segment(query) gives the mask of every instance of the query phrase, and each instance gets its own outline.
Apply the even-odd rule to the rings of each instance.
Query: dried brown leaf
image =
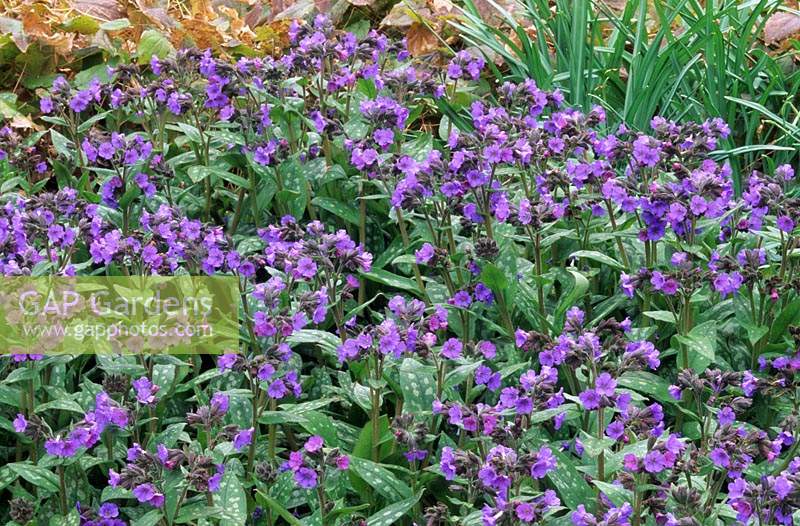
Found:
[[[475,7],[483,20],[491,24],[495,24],[500,22],[504,19],[502,13],[491,3],[487,0],[474,0]],[[510,14],[513,14],[515,7],[515,0],[495,0],[494,3]]]
[[[102,21],[108,21],[120,19],[126,17],[126,11],[118,0],[72,0],[71,7],[79,12],[93,17]]]
[[[220,43],[219,34],[215,26],[207,21],[196,18],[189,18],[181,20],[181,27],[173,31],[169,37],[174,47],[178,48],[183,47],[191,43],[201,49],[210,48],[217,49]]]
[[[44,127],[33,122],[29,115],[27,116],[21,114],[17,114],[12,117],[6,124],[12,128],[21,129],[25,129],[40,130]]]
[[[417,57],[423,56],[431,53],[437,50],[439,45],[439,41],[436,35],[423,24],[415,21],[410,27],[406,35],[408,50],[412,56]]]
[[[387,15],[383,19],[380,24],[382,27],[407,28],[411,26],[415,21],[409,9],[405,4],[401,2],[394,5]]]
[[[216,14],[213,8],[210,0],[191,0],[190,4],[191,8],[192,18],[207,21],[212,20],[216,18]]]
[[[277,20],[261,26],[255,29],[255,40],[258,49],[272,55],[278,55],[290,45],[288,33],[291,24],[291,20]]]
[[[236,10],[227,6],[221,5],[217,7],[217,11],[228,19],[229,25],[229,30],[232,36],[246,43],[252,42],[255,35],[245,21]],[[227,35],[223,32],[220,32],[224,40]]]
[[[454,15],[458,13],[458,8],[449,0],[428,0],[428,5],[431,9],[433,15],[438,17]]]
[[[300,0],[295,2],[276,14],[273,18],[274,20],[297,19],[304,19],[311,15],[316,8],[314,0]]]
[[[21,15],[21,19],[24,30],[27,35],[35,37],[46,37],[52,35],[52,29],[50,23],[39,13],[37,11],[34,6],[25,6]]]
[[[151,6],[143,0],[136,0],[135,6],[129,4],[128,17],[134,25],[140,24],[144,26],[153,24],[162,29],[170,29],[176,27],[176,21],[164,7],[158,6]]]
[[[326,13],[330,11],[331,7],[331,0],[314,0],[315,7],[316,7],[318,11],[322,13]]]
[[[246,15],[244,19],[246,24],[251,28],[256,28],[262,20],[264,13],[264,9],[260,4],[256,4]]]

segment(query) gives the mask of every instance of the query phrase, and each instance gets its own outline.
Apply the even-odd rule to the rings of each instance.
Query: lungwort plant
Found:
[[[731,140],[729,126],[720,118],[694,122],[656,116],[644,123],[612,125],[601,106],[572,107],[560,90],[546,90],[527,77],[492,83],[483,58],[461,51],[444,68],[410,59],[404,45],[373,31],[364,38],[338,31],[322,16],[291,27],[291,49],[278,58],[218,59],[212,52],[189,49],[112,68],[108,79],[81,88],[60,77],[40,102],[47,132],[23,136],[7,128],[0,134],[3,174],[0,216],[0,268],[5,276],[229,276],[240,301],[238,343],[217,356],[169,353],[170,338],[117,336],[114,354],[53,353],[59,338],[41,338],[28,348],[7,349],[0,370],[1,516],[18,524],[167,525],[179,524],[354,525],[639,525],[793,524],[800,502],[798,386],[800,326],[800,206],[793,167],[764,157],[757,172],[740,172],[715,153]]]

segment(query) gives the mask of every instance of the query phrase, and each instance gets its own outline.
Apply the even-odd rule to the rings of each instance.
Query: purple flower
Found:
[[[296,277],[300,277],[308,279],[312,279],[317,273],[317,266],[314,261],[307,257],[304,257],[299,259],[297,263],[297,267],[295,273]]]
[[[277,379],[270,384],[268,388],[268,393],[271,398],[277,399],[281,399],[287,395],[288,391],[285,384],[281,379]]]
[[[427,264],[433,258],[435,253],[434,248],[430,243],[424,243],[419,250],[415,251],[415,259],[418,264]]]
[[[620,420],[615,420],[608,425],[606,429],[605,434],[610,438],[615,440],[619,440],[624,434],[624,425]]]
[[[298,486],[305,489],[312,489],[316,487],[317,483],[317,473],[313,470],[307,467],[301,467],[294,472],[294,479]]]
[[[629,297],[633,297],[635,292],[635,287],[633,277],[629,275],[624,272],[620,273],[620,286],[624,294]]]
[[[108,519],[117,517],[119,514],[119,509],[115,504],[107,502],[101,505],[98,509],[98,516],[102,518]]]
[[[318,435],[313,435],[307,440],[304,446],[305,450],[311,453],[321,450],[323,446],[323,438]]]
[[[515,509],[515,513],[520,520],[527,522],[532,522],[536,517],[535,513],[534,508],[530,503],[525,502],[521,502],[517,504]]]
[[[48,114],[54,111],[54,107],[53,102],[51,98],[42,98],[40,101],[40,109],[44,114]]]
[[[221,414],[227,413],[229,406],[229,396],[226,394],[218,392],[213,395],[210,404],[211,410]]]
[[[385,128],[374,131],[373,138],[380,147],[385,150],[394,142],[394,133],[391,129]]]
[[[453,360],[458,359],[461,355],[463,347],[462,342],[455,338],[449,338],[442,347],[442,355],[449,359]]]
[[[217,472],[209,478],[208,483],[208,488],[210,492],[215,493],[219,491],[224,474],[221,472]]]
[[[453,453],[453,449],[449,447],[444,447],[441,453],[440,468],[445,477],[445,479],[449,481],[455,479],[456,475],[455,457]]]
[[[778,229],[786,233],[790,233],[794,230],[795,224],[793,220],[790,217],[781,215],[783,216],[778,216],[776,222]]]
[[[729,425],[735,422],[736,418],[735,414],[733,410],[730,406],[724,406],[718,414],[718,419],[720,426],[724,426]]]
[[[144,503],[149,502],[156,493],[155,487],[151,484],[147,483],[148,484],[142,484],[135,487],[132,492],[139,502]]]
[[[70,99],[69,104],[70,109],[76,113],[79,113],[87,109],[92,99],[91,94],[87,89],[80,91]]]
[[[227,353],[217,358],[217,367],[222,371],[232,369],[239,355],[234,353]]]
[[[667,295],[672,295],[676,294],[679,287],[679,283],[675,279],[666,277],[665,275],[658,271],[653,271],[650,282],[654,290],[660,291]]]
[[[45,443],[45,448],[47,453],[53,456],[65,458],[74,456],[80,446],[80,441],[73,439],[65,439],[59,436],[48,440]]]
[[[354,148],[351,154],[351,163],[358,169],[362,170],[377,162],[378,158],[378,152],[372,148],[363,149],[359,148]]]
[[[786,476],[779,476],[774,479],[773,489],[780,500],[785,500],[794,489],[794,486]]]
[[[640,136],[634,143],[633,156],[636,161],[645,166],[649,167],[653,167],[660,161],[660,152],[657,144],[653,144],[654,140],[646,136]]]
[[[469,293],[463,290],[457,292],[449,301],[451,304],[461,308],[467,308],[472,304],[472,299]]]
[[[154,384],[146,377],[142,377],[133,381],[132,385],[136,392],[137,401],[142,404],[149,405],[155,404],[157,400],[155,394],[159,391],[160,387]]]
[[[547,446],[542,446],[538,452],[534,456],[530,470],[531,477],[535,479],[541,479],[548,473],[556,469],[557,465],[556,459],[551,450]]]
[[[617,383],[609,373],[603,371],[598,377],[596,381],[595,388],[598,394],[610,397],[614,395]]]
[[[26,430],[27,426],[27,421],[24,415],[20,413],[18,413],[13,421],[13,425],[14,429],[17,433],[22,433]]]
[[[788,181],[794,178],[795,174],[794,169],[788,164],[784,164],[777,167],[775,171],[776,176]]]
[[[589,389],[584,391],[579,394],[579,399],[585,410],[589,410],[598,409],[600,402],[600,397],[598,393],[593,389]]]
[[[134,180],[137,185],[142,191],[144,193],[145,197],[150,198],[154,196],[156,192],[156,188],[154,184],[151,183],[147,175],[141,172],[136,174]]]
[[[726,468],[730,466],[730,458],[727,452],[723,449],[718,447],[713,450],[709,453],[709,457],[715,465],[719,467]]]
[[[646,471],[650,473],[659,473],[668,467],[665,463],[664,454],[657,450],[652,450],[645,455],[643,464]]]
[[[736,271],[729,273],[719,272],[714,279],[713,284],[714,288],[723,298],[732,294],[736,294],[741,287],[744,281],[743,275]]]
[[[494,295],[490,288],[482,283],[477,283],[474,290],[475,299],[489,306],[491,306],[494,300]]]
[[[234,448],[239,452],[247,446],[251,444],[253,439],[254,429],[253,427],[239,431],[235,436],[233,442]]]

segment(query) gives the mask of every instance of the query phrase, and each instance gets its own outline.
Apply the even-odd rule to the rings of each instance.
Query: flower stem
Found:
[[[403,243],[405,249],[408,250],[410,246],[410,242],[406,228],[401,207],[396,207],[396,211],[398,223]],[[421,275],[419,267],[415,261],[413,267],[414,274],[417,285],[426,303],[430,304],[424,284]]]
[[[67,515],[67,508],[66,487],[64,469],[63,465],[58,466],[59,483],[60,503],[61,511],[62,515]]]

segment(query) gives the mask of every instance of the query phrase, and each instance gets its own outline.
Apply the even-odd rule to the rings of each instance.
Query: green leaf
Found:
[[[58,154],[63,156],[70,160],[74,159],[76,150],[72,146],[72,141],[52,128],[50,130],[51,139],[53,146]]]
[[[259,422],[263,424],[274,424],[297,423],[304,423],[307,419],[303,416],[285,411],[264,411],[259,418]]]
[[[218,506],[210,507],[204,502],[194,502],[190,504],[183,504],[174,522],[176,524],[187,524],[195,525],[202,522],[197,519],[206,519],[212,517],[217,517],[223,514],[222,510]]]
[[[432,404],[436,394],[436,390],[435,371],[432,367],[424,365],[417,361],[411,358],[405,358],[399,368],[399,383],[402,391],[404,407],[404,411],[413,413],[420,412],[428,412],[432,410]]]
[[[99,27],[103,30],[108,31],[116,31],[120,30],[125,29],[132,26],[130,22],[127,18],[121,18],[102,23]]]
[[[480,276],[480,280],[496,294],[503,294],[503,292],[508,286],[508,280],[504,272],[499,268],[491,263],[487,263],[482,268]]]
[[[796,298],[784,307],[773,323],[770,332],[770,340],[774,342],[782,342],[788,334],[788,328],[792,325],[797,324],[800,319],[800,298]]]
[[[646,371],[630,371],[625,373],[617,380],[619,385],[637,392],[650,396],[660,402],[674,404],[676,400],[669,394],[669,383],[662,377]]]
[[[70,411],[81,414],[85,413],[84,409],[75,401],[70,399],[59,399],[36,406],[36,413],[43,412],[49,410],[61,410]]]
[[[390,505],[367,518],[367,526],[392,526],[398,523],[401,518],[418,502],[422,495],[420,492],[418,495]]]
[[[446,374],[444,385],[445,389],[449,388],[453,388],[460,385],[470,376],[483,364],[483,360],[477,360],[477,361],[459,366]],[[430,410],[430,405],[427,409]]]
[[[53,492],[57,492],[59,488],[58,477],[53,473],[46,469],[27,462],[8,463],[7,466],[19,476],[36,486],[47,491]]]
[[[740,323],[740,324],[746,331],[748,339],[751,345],[754,345],[766,335],[770,332],[770,327],[763,325],[756,325],[748,320]]]
[[[619,270],[624,270],[624,267],[621,263],[607,255],[597,251],[591,250],[579,250],[571,254],[568,259],[581,258],[590,259],[602,264],[612,267]]]
[[[382,269],[373,269],[372,271],[364,274],[364,277],[370,280],[395,288],[419,294],[418,287],[413,279],[400,276]]]
[[[132,491],[128,489],[122,488],[121,486],[115,487],[110,486],[106,486],[103,490],[101,496],[101,502],[106,502],[110,500],[119,499],[124,499],[133,498]]]
[[[678,335],[673,336],[677,342],[688,347],[689,366],[698,372],[702,372],[715,360],[716,338],[716,334],[718,322],[714,321],[709,321],[694,327],[689,334],[684,336]],[[685,367],[687,364],[681,364]]]
[[[71,32],[75,32],[86,35],[90,35],[95,33],[100,29],[100,25],[97,20],[87,15],[81,15],[74,17],[64,23],[62,27],[66,31]]]
[[[149,29],[144,31],[140,37],[137,52],[137,60],[138,64],[148,64],[153,56],[163,59],[173,51],[172,45],[163,32],[152,29]]]
[[[433,138],[431,134],[427,133],[422,133],[412,140],[404,143],[401,147],[401,152],[405,155],[407,155],[419,162],[423,161],[429,154],[433,146]]]
[[[312,200],[312,204],[327,211],[348,222],[355,225],[358,225],[360,221],[359,216],[359,211],[354,207],[329,197],[316,197]]]
[[[183,422],[168,425],[166,429],[156,435],[152,436],[149,445],[152,446],[163,443],[167,447],[175,447],[182,434],[185,434],[184,429],[187,423]]]
[[[265,503],[268,507],[274,511],[291,526],[304,526],[302,522],[300,521],[283,506],[273,498],[259,490],[257,490],[257,498]]]
[[[620,485],[616,485],[597,480],[593,480],[593,484],[608,497],[615,506],[620,507],[625,503],[629,503],[633,502],[633,493]]]
[[[287,339],[290,344],[295,345],[299,343],[319,346],[325,353],[335,359],[337,358],[337,350],[341,344],[341,340],[333,334],[329,332],[312,329],[304,329],[295,332]]]
[[[1,491],[10,484],[14,482],[18,478],[18,474],[11,469],[7,466],[3,466],[0,470],[0,491]]]
[[[566,270],[571,278],[571,286],[568,290],[561,298],[554,314],[553,330],[559,332],[563,329],[566,312],[582,298],[588,289],[589,283],[586,277],[576,270],[570,268]]]
[[[48,523],[49,526],[79,526],[81,521],[80,516],[77,510],[73,508],[68,514],[64,516],[60,515],[52,515],[49,520]]]
[[[387,469],[376,463],[366,459],[353,456],[350,459],[350,470],[356,474],[379,493],[391,502],[409,498],[413,495],[410,487],[399,479],[391,472]]]
[[[290,213],[295,217],[301,217],[309,199],[308,192],[308,182],[303,168],[296,159],[292,158],[284,162],[277,168],[283,180],[284,189],[276,194],[276,198],[287,206]]]
[[[550,447],[551,450],[556,458],[558,463],[556,469],[548,473],[547,477],[556,488],[563,502],[570,508],[575,509],[578,505],[583,504],[587,505],[587,508],[593,508],[590,504],[595,501],[594,492],[577,469],[569,457],[554,447]]]
[[[231,183],[238,187],[250,189],[250,184],[249,180],[243,177],[225,170],[213,167],[198,165],[190,167],[187,171],[187,174],[194,183],[198,183],[209,177],[222,179]]]
[[[362,458],[370,458],[372,446],[372,423],[368,421],[361,430],[352,451],[352,456]],[[387,415],[383,415],[379,419],[378,428],[380,432],[379,441],[381,445],[381,459],[385,447],[388,452],[389,441],[393,441],[394,437],[391,431]]]
[[[11,371],[5,379],[3,379],[3,383],[8,384],[34,379],[38,376],[38,372],[35,368],[29,367],[21,367]]]
[[[660,310],[658,311],[644,311],[642,314],[645,316],[655,320],[674,324],[676,323],[676,319],[674,315],[671,311],[664,311]]]
[[[580,440],[584,447],[585,456],[589,458],[597,458],[601,453],[610,449],[614,445],[615,441],[607,437],[599,438],[589,434],[585,431],[580,431]]]
[[[248,518],[246,496],[244,490],[238,476],[230,470],[226,470],[221,483],[219,491],[214,494],[214,503],[222,509],[220,526],[240,526],[244,525]]]
[[[299,424],[311,434],[321,436],[324,440],[326,446],[332,448],[339,447],[339,442],[333,420],[328,416],[317,411],[310,411],[303,414],[304,420]]]

